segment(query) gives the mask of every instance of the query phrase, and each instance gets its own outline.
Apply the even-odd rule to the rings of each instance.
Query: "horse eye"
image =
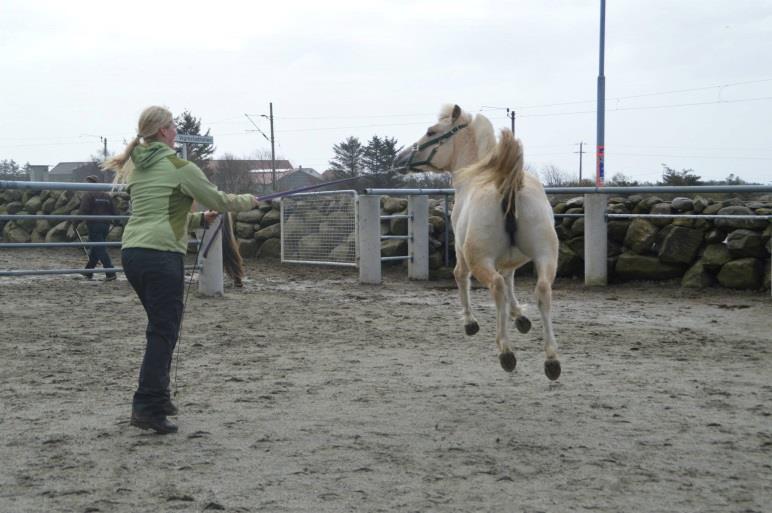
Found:
[[[432,137],[437,133],[430,129],[428,130],[427,131],[426,136],[431,137]]]

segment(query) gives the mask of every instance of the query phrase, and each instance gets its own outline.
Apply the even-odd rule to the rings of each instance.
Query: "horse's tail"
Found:
[[[511,131],[507,130],[501,130],[500,140],[489,156],[484,166],[492,182],[501,195],[502,199],[502,205],[505,215],[514,215],[516,193],[522,188],[524,173],[524,160],[522,144],[519,140],[515,139]]]
[[[223,264],[226,274],[238,284],[244,277],[244,273],[243,260],[240,254],[237,241],[233,229],[233,224],[230,212],[223,213],[223,227],[222,242]]]

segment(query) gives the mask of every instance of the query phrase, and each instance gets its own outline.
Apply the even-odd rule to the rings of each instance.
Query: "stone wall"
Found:
[[[639,219],[611,219],[608,224],[608,259],[609,281],[679,279],[684,287],[721,286],[742,289],[769,289],[772,223],[763,219]],[[634,195],[609,198],[609,213],[675,214],[772,215],[772,194],[752,201],[678,197],[668,201],[654,195]],[[280,254],[280,201],[261,202],[255,210],[236,214],[234,229],[244,258],[262,257],[277,258]],[[77,214],[82,193],[70,191],[30,191],[8,190],[0,192],[0,213],[59,214]],[[76,230],[83,236],[86,232],[83,222],[16,221],[0,223],[3,242],[61,242],[77,240]],[[584,218],[557,218],[556,228],[560,241],[558,276],[583,276]],[[445,222],[443,200],[429,200],[430,270],[443,267]],[[551,200],[555,214],[583,214],[583,197],[553,198]],[[407,219],[382,220],[380,232],[384,235],[408,235]],[[407,199],[384,197],[381,203],[383,215],[407,213]],[[407,240],[384,240],[381,247],[383,256],[407,255]],[[120,213],[128,211],[128,194],[116,193],[113,198]],[[116,225],[110,232],[109,241],[120,241],[122,228]],[[451,266],[453,259],[453,234],[449,229]],[[517,274],[530,272],[528,265]]]
[[[610,219],[608,223],[608,268],[610,281],[651,280],[679,279],[684,287],[706,287],[716,285],[740,289],[761,289],[770,287],[770,239],[772,224],[765,219],[709,219],[635,218],[631,219]],[[608,213],[614,214],[772,215],[772,196],[763,196],[753,202],[737,199],[713,200],[698,196],[693,198],[681,197],[666,201],[655,195],[635,195],[627,197],[609,197]],[[559,275],[581,275],[583,271],[584,218],[565,218],[557,220],[557,231],[560,241]],[[583,214],[583,196],[566,200],[552,199],[555,214]]]

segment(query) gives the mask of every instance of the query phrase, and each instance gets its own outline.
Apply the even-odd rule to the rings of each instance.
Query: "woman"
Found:
[[[171,401],[169,389],[171,362],[179,331],[183,309],[184,261],[188,243],[187,235],[191,228],[204,227],[216,217],[217,212],[189,213],[194,200],[215,211],[247,211],[257,205],[256,197],[248,194],[236,195],[220,192],[194,163],[178,158],[173,148],[176,137],[176,127],[171,112],[164,107],[150,106],[140,114],[137,134],[121,155],[108,159],[102,167],[116,171],[115,183],[126,183],[132,206],[132,213],[123,233],[122,246],[122,265],[127,278],[137,294],[147,314],[148,322],[146,332],[147,344],[139,376],[139,383],[133,399],[131,424],[142,429],[150,429],[163,434],[177,432],[177,426],[166,417],[177,413],[177,409]]]

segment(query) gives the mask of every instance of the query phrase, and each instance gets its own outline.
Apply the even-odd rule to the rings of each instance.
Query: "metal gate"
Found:
[[[355,190],[342,190],[295,194],[281,199],[281,261],[289,263],[319,264],[356,267],[358,263],[357,206],[358,197]]]

